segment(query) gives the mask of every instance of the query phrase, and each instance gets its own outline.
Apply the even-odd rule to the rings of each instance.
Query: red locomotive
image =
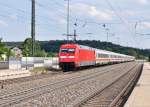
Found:
[[[133,61],[135,58],[131,56],[120,54],[108,51],[97,49],[86,46],[75,44],[65,44],[60,47],[59,58],[59,65],[62,70],[67,71],[71,69],[73,69],[85,66],[99,65],[103,64],[116,63],[128,61]]]

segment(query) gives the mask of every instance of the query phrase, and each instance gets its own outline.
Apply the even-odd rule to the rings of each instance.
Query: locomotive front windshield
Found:
[[[75,53],[75,49],[73,48],[64,48],[66,49],[61,49],[60,52],[63,53]]]

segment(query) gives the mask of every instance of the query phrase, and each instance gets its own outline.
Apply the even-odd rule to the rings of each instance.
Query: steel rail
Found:
[[[110,71],[110,70],[114,70],[119,68],[120,70],[120,67],[121,67],[123,71],[124,67],[128,66],[126,65],[125,64],[123,68],[122,67],[122,66],[119,66],[119,67],[107,70],[106,72],[105,70],[102,72],[93,73],[95,74],[91,75],[91,73],[85,76],[84,77],[84,78],[80,76],[73,78],[66,79],[58,82],[42,86],[34,88],[33,88],[26,90],[16,93],[15,93],[8,95],[2,96],[0,97],[1,101],[3,100],[3,102],[0,103],[0,106],[7,106],[11,104],[17,103],[26,99],[39,95],[43,94],[47,92],[52,91],[63,87],[77,83],[81,81],[84,81],[91,78],[98,76],[102,76],[102,74],[104,74]],[[66,82],[66,84],[65,85],[61,83]],[[56,86],[54,87],[54,85],[58,85]],[[14,97],[17,96],[17,98]],[[54,88],[52,89],[53,86]],[[20,94],[20,98],[19,96]],[[51,87],[51,90],[50,89]]]
[[[80,102],[74,105],[74,107],[83,107],[81,106],[85,104],[90,100],[94,98],[94,97],[99,95],[105,90],[110,87],[114,84],[116,83],[114,82],[120,81],[118,80],[122,78],[126,75],[132,70],[137,67],[138,64],[137,64],[135,65],[130,69],[124,73],[116,79],[113,81],[108,85],[99,90],[98,90],[94,93],[93,93],[89,96]],[[111,100],[107,101],[109,100],[106,101],[111,102],[113,101]],[[108,106],[104,105],[102,106],[107,107]],[[97,106],[100,107],[101,107],[101,106]],[[94,103],[93,106],[94,107]]]
[[[37,75],[33,75],[31,76],[18,78],[5,80],[0,80],[0,85],[7,85],[15,83],[19,83],[24,82],[36,80],[38,79],[49,78],[49,76],[58,75],[62,74],[75,73],[71,71],[72,72],[64,72],[60,71],[60,72],[49,73]],[[109,65],[111,66],[107,66],[107,67],[111,67],[115,65]],[[86,69],[85,70],[81,70],[77,72],[88,70]],[[97,69],[95,68],[89,68],[92,69]],[[120,64],[115,64],[118,65]]]
[[[116,69],[122,66],[121,64],[118,64],[118,66],[111,66],[100,69],[101,71],[102,72],[106,70],[110,70],[111,67],[116,67],[113,69],[117,68]],[[93,71],[95,72],[91,72],[86,75],[91,75],[95,73],[96,72],[100,72],[98,71]],[[8,92],[11,93],[14,91],[12,90],[10,91]],[[68,74],[68,73],[64,73],[64,75],[67,74]],[[74,72],[71,73],[72,75],[73,73]],[[33,78],[32,82],[34,80]],[[85,74],[84,76],[86,76]],[[76,75],[75,77],[77,77]],[[97,69],[97,68],[96,67],[96,69]],[[70,71],[69,73],[70,74]],[[79,72],[78,71],[78,73],[79,73]],[[81,76],[80,75],[80,77],[81,77]]]
[[[123,103],[127,100],[127,96],[128,97],[130,92],[131,92],[134,87],[134,86],[137,82],[140,76],[142,71],[143,65],[142,65],[138,68],[141,69],[137,71],[139,72],[135,73],[135,74],[130,80],[126,86],[124,88],[112,102],[109,107],[120,107],[118,106],[123,105]]]

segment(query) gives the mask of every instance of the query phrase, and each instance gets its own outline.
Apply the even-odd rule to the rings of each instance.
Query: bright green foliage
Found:
[[[90,46],[94,48],[107,50],[123,54],[131,55],[136,57],[138,59],[143,59],[149,56],[150,52],[150,49],[141,49],[129,47],[122,46],[114,44],[109,42],[108,44],[108,42],[104,42],[96,40],[78,40],[77,43],[78,44]],[[53,40],[49,41],[38,41],[38,42],[40,45],[42,50],[43,50],[48,53],[48,56],[56,56],[55,52],[56,53],[60,52],[59,51],[60,46],[63,44],[67,43],[67,41],[63,40]],[[7,45],[10,46],[20,46],[21,42],[7,42]]]
[[[32,40],[29,38],[28,38],[23,42],[22,47],[22,52],[23,56],[27,57],[32,55],[31,51],[32,53]]]
[[[23,56],[27,57],[32,56],[32,39],[31,38],[27,38],[23,43],[22,46]],[[35,51],[34,56],[37,57],[46,57],[47,55],[47,53],[43,50],[41,48],[40,43],[39,45],[38,41],[36,41],[35,46]]]
[[[2,39],[0,39],[0,55],[5,54],[6,50],[5,44],[3,42],[2,44]]]
[[[50,57],[57,57],[58,54],[53,52],[49,52],[47,56]]]
[[[12,53],[11,49],[7,48],[5,49],[7,58],[9,58],[11,56],[15,56],[13,52]]]
[[[47,53],[43,50],[39,49],[41,50],[36,50],[35,55],[37,57],[47,57]]]
[[[2,41],[2,39],[0,39],[0,60],[4,60],[2,56],[2,55],[6,55],[7,59],[11,56],[13,55],[13,54],[10,49],[6,47],[6,46]]]

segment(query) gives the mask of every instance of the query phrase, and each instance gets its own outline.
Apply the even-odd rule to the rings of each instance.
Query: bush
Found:
[[[36,67],[31,70],[30,71],[35,74],[43,74],[48,72],[48,70],[46,68],[42,67]]]

